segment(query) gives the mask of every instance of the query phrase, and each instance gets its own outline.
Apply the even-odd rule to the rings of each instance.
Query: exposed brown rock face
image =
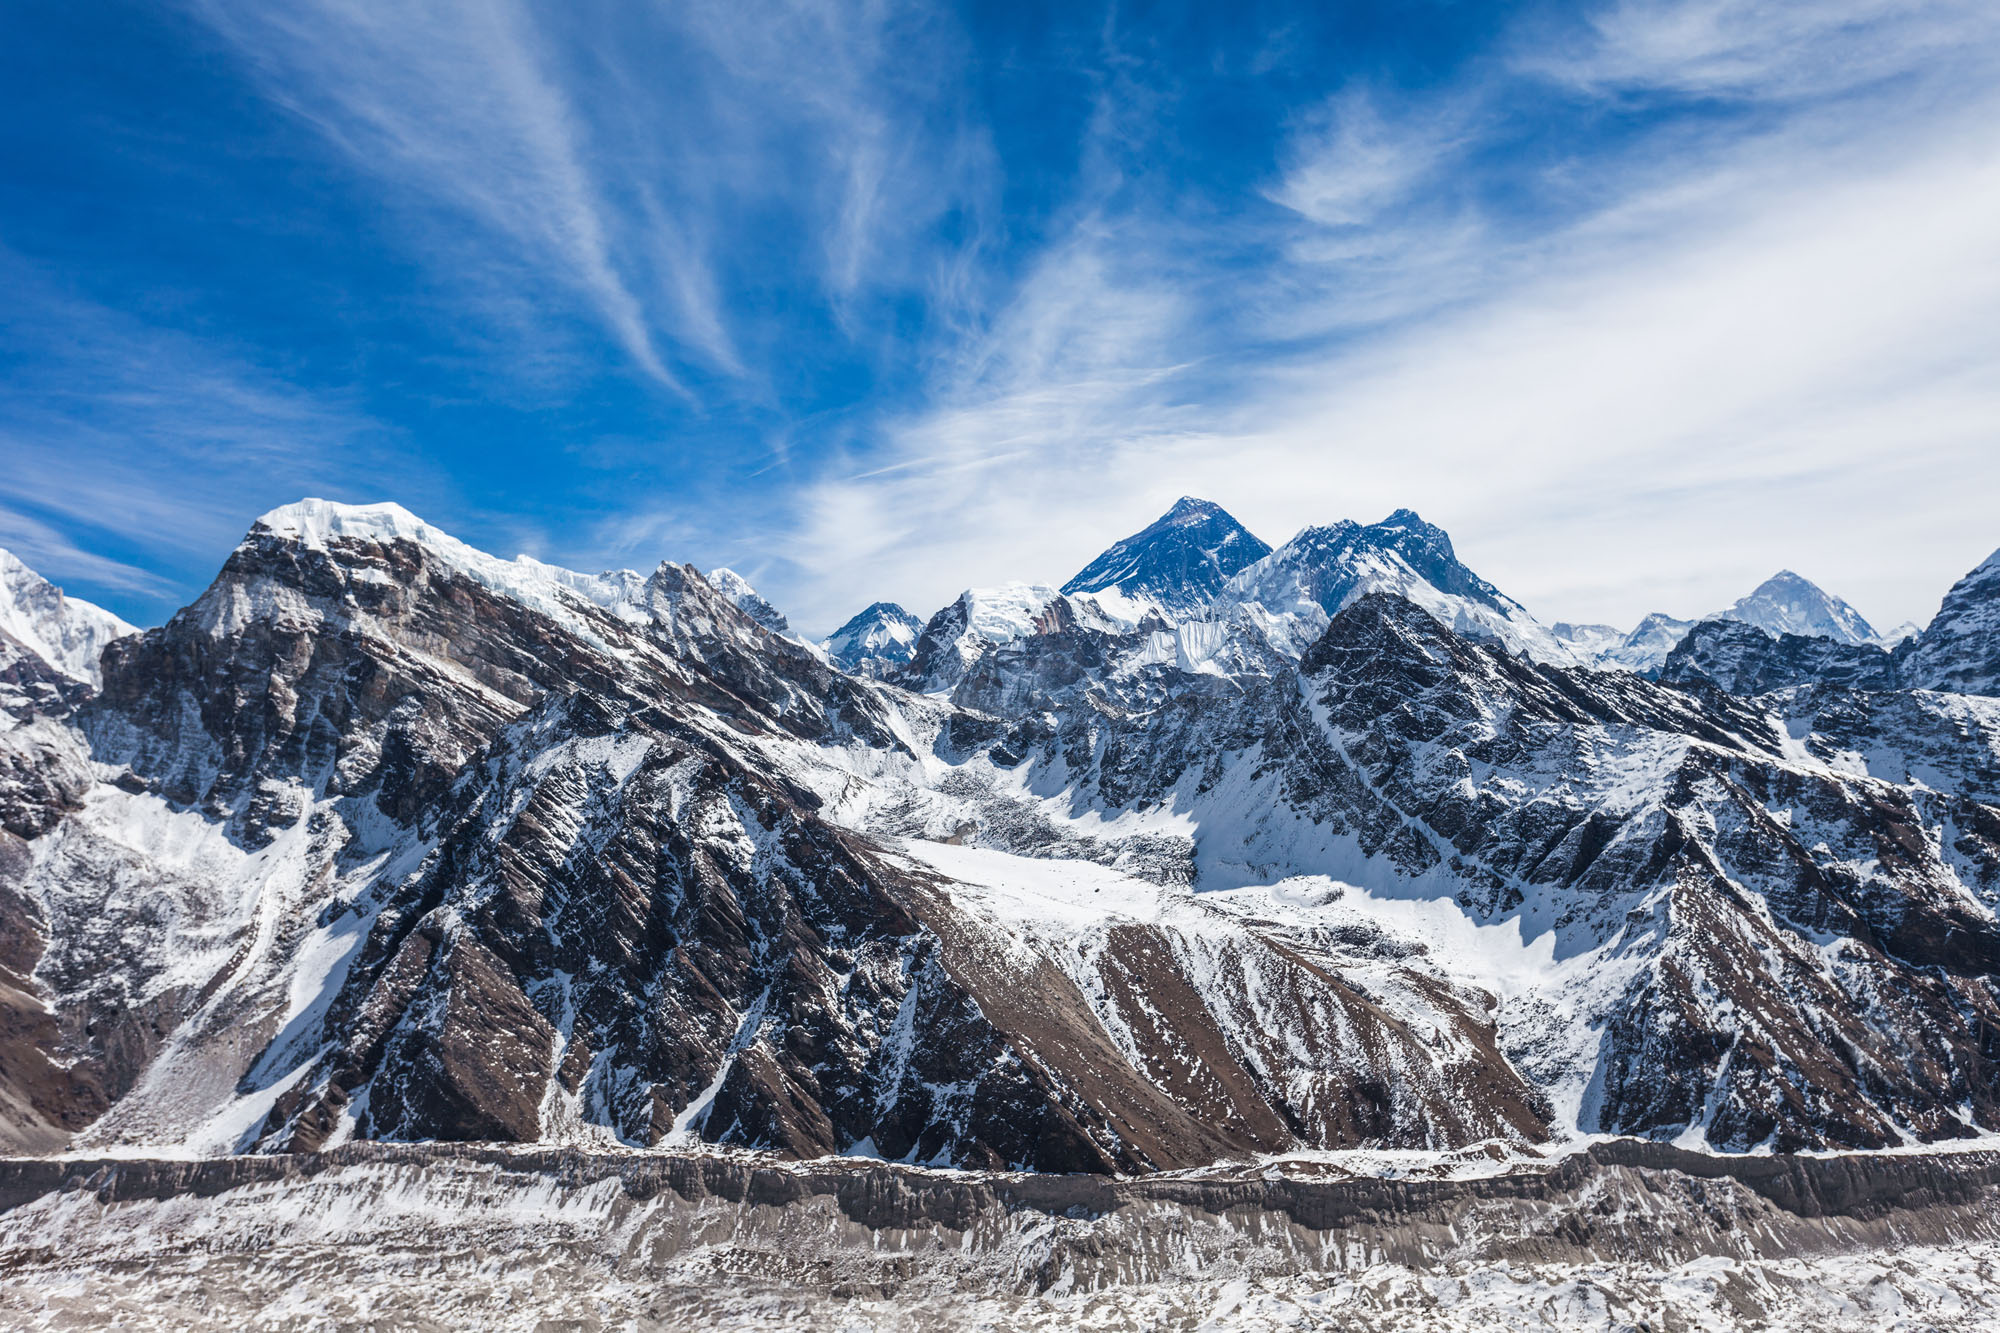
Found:
[[[1114,1173],[1207,1163],[1258,1152],[1368,1145],[1448,1148],[1581,1126],[1720,1146],[1879,1146],[2000,1126],[2000,706],[1821,683],[1751,697],[1524,663],[1457,635],[1405,600],[1368,595],[1336,616],[1296,665],[1249,645],[1231,675],[1190,671],[1155,650],[1163,622],[1118,632],[1055,603],[1027,635],[998,648],[951,643],[936,617],[904,679],[950,682],[925,698],[832,669],[680,565],[581,591],[538,583],[527,593],[460,554],[396,532],[321,538],[256,529],[197,602],[162,628],[112,643],[102,693],[0,734],[0,1096],[18,1142],[173,1143],[211,1150],[318,1151],[354,1138],[767,1146],[799,1158],[856,1150],[916,1161]],[[1085,886],[1038,917],[1035,868],[1052,858],[1116,868],[1155,886],[1116,911]],[[1396,921],[1502,932],[1532,960],[1506,976],[1452,942],[1397,934]],[[1043,859],[949,872],[929,843]],[[1423,905],[1430,916],[1383,916],[1368,896]]]

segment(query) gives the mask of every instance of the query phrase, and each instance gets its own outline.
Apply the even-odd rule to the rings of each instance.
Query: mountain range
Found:
[[[480,553],[396,506],[300,502],[259,518],[200,598],[143,632],[0,562],[0,1147],[314,1153],[356,1140],[475,1140],[607,1147],[713,1144],[965,1166],[1128,1174],[1324,1148],[1519,1149],[1627,1134],[1716,1151],[1870,1148],[1967,1138],[2000,1128],[2000,556],[1960,580],[1924,631],[1887,648],[1853,610],[1789,573],[1691,626],[1651,617],[1630,635],[1543,624],[1460,562],[1446,534],[1413,513],[1313,528],[1271,549],[1213,504],[1186,498],[1062,585],[970,590],[924,621],[881,602],[813,646],[739,576],[677,564],[592,575]]]

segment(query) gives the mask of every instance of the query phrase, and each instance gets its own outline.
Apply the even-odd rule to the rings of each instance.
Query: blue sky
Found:
[[[1020,578],[1057,582],[1185,492],[1216,498],[1273,543],[1305,524],[1413,507],[1451,530],[1465,559],[1546,621],[1712,611],[1785,565],[1847,597],[1880,626],[1928,615],[1945,587],[2000,542],[2000,12],[1989,0],[1629,0],[1605,4],[824,5],[203,0],[14,6],[0,13],[0,283],[0,542],[70,589],[152,624],[199,591],[256,513],[304,495],[397,501],[481,547],[591,568],[684,560],[739,569],[810,631],[882,596],[926,614],[963,586]]]

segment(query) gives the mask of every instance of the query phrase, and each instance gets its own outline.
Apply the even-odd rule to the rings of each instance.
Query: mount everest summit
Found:
[[[969,591],[924,621],[878,602],[815,649],[740,577],[678,564],[594,576],[480,553],[397,507],[302,502],[259,518],[205,592],[161,627],[137,632],[5,562],[0,700],[0,1140],[9,1151],[319,1152],[361,1140],[470,1140],[603,1147],[712,1144],[954,1165],[1131,1174],[1311,1148],[1542,1147],[1609,1133],[1724,1151],[1866,1148],[1965,1139],[2000,1128],[2000,563],[1969,573],[1923,632],[1887,647],[1850,608],[1783,574],[1717,618],[1616,630],[1544,624],[1459,562],[1447,535],[1412,512],[1312,528],[1271,549],[1213,504],[1187,499],[1064,583]]]

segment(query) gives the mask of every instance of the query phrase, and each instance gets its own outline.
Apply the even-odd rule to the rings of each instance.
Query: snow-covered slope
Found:
[[[1185,618],[1211,602],[1231,576],[1270,553],[1270,548],[1215,503],[1183,496],[1160,518],[1145,529],[1114,544],[1062,586],[1065,593],[1095,593],[1113,589],[1129,599],[1149,601],[1171,618]]]
[[[1559,664],[1577,664],[1580,654],[1528,614],[1525,609],[1457,561],[1447,533],[1404,508],[1379,523],[1365,526],[1347,520],[1328,527],[1308,527],[1281,547],[1232,577],[1216,597],[1209,616],[1226,621],[1240,608],[1253,608],[1260,627],[1269,640],[1296,655],[1318,638],[1333,615],[1358,598],[1372,592],[1390,592],[1420,606],[1459,633],[1500,644],[1508,651]]]
[[[1788,569],[1777,574],[1727,608],[1704,618],[1710,620],[1733,620],[1755,625],[1774,637],[1789,634],[1805,637],[1826,637],[1845,644],[1873,643],[1878,633],[1850,605]]]
[[[30,652],[67,677],[93,685],[100,682],[99,658],[105,645],[119,637],[136,633],[137,629],[111,613],[84,600],[68,596],[4,549],[0,549],[0,656],[8,653],[8,641]]]
[[[708,582],[749,618],[776,634],[789,634],[789,626],[785,616],[772,604],[760,595],[749,582],[733,570],[723,567],[710,571],[707,575]]]
[[[1656,672],[1695,622],[1682,620],[1658,612],[1644,617],[1632,631],[1622,633],[1611,626],[1595,625],[1577,626],[1558,624],[1552,632],[1572,647],[1587,664],[1603,669],[1619,669],[1642,673]]]

